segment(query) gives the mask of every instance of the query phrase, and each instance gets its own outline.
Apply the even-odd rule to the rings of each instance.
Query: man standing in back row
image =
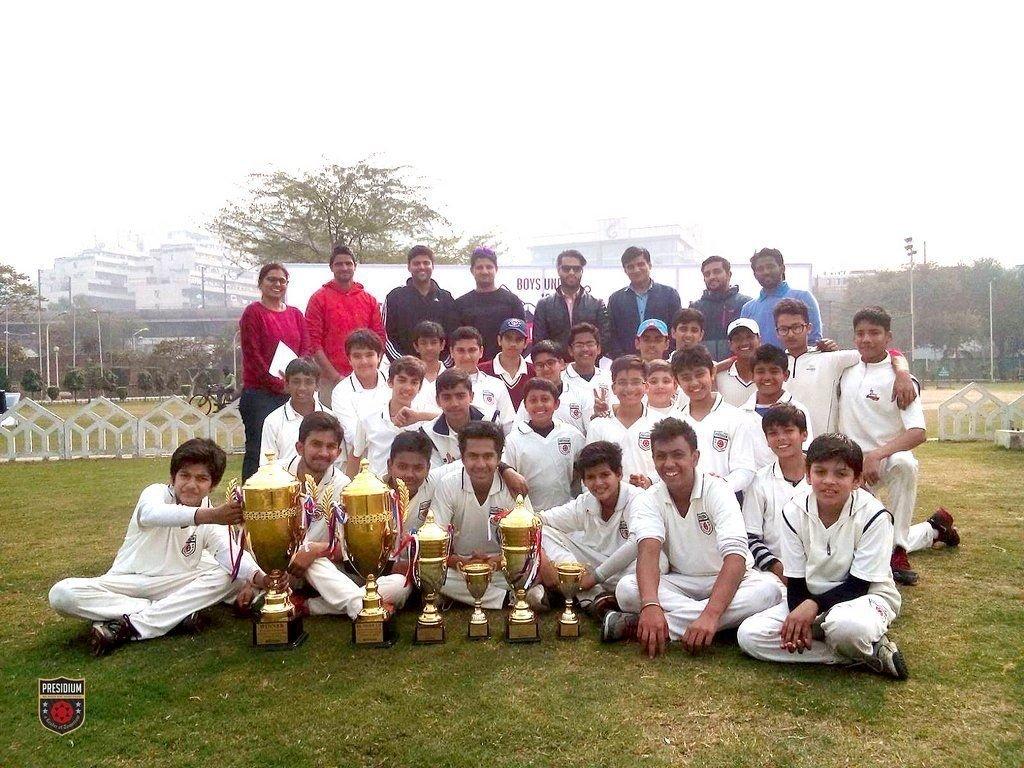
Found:
[[[389,361],[393,362],[403,355],[417,356],[413,344],[413,330],[421,321],[434,321],[444,328],[446,344],[450,339],[450,335],[459,325],[459,317],[454,298],[450,292],[442,289],[432,278],[435,253],[426,245],[415,245],[407,253],[407,265],[410,276],[405,285],[393,289],[388,293],[384,303],[384,320],[387,339],[385,351]]]
[[[553,294],[538,301],[534,315],[533,342],[552,340],[564,347],[568,346],[570,329],[578,323],[587,322],[598,328],[603,343],[609,338],[609,322],[607,310],[603,300],[595,297],[582,284],[582,277],[586,259],[579,251],[571,249],[560,253],[555,261],[560,283]]]
[[[732,274],[730,261],[720,256],[710,256],[701,263],[701,270],[706,289],[700,299],[690,304],[691,308],[699,310],[704,317],[704,344],[715,360],[723,360],[731,356],[727,331],[730,324],[740,317],[741,308],[752,298],[739,292],[739,285],[731,285]]]
[[[747,302],[742,308],[740,313],[741,317],[753,319],[759,326],[761,344],[769,344],[782,348],[786,347],[776,334],[773,311],[777,303],[783,299],[790,298],[802,301],[807,305],[812,328],[808,340],[811,345],[815,345],[825,333],[821,320],[817,301],[811,292],[791,288],[785,280],[785,264],[781,253],[778,249],[763,248],[751,257],[750,262],[755,277],[762,288],[758,297]]]
[[[488,247],[478,247],[471,253],[470,270],[476,283],[476,288],[459,297],[455,302],[460,316],[459,326],[475,327],[483,338],[484,349],[482,359],[493,359],[499,352],[498,338],[502,323],[509,318],[526,319],[525,308],[520,298],[503,286],[496,285],[497,259],[495,252]]]
[[[676,288],[654,282],[650,275],[651,269],[651,256],[646,248],[631,246],[622,253],[621,262],[631,284],[613,293],[609,298],[608,306],[611,326],[609,338],[600,340],[608,356],[613,360],[620,356],[634,353],[636,332],[641,323],[648,319],[659,319],[669,328],[682,304]]]

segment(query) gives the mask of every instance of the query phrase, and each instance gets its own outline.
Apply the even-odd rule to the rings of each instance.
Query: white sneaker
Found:
[[[889,677],[900,680],[908,679],[908,669],[904,658],[895,643],[884,634],[874,645],[872,654],[863,660],[864,664],[877,673]]]

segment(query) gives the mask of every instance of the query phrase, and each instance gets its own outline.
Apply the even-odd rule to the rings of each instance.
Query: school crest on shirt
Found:
[[[728,446],[730,438],[726,432],[722,431],[716,431],[713,433],[712,446],[717,452],[724,452]]]
[[[490,391],[483,391],[483,399],[485,403],[489,406],[493,406],[495,404],[496,400],[494,393]]]
[[[196,534],[194,532],[186,541],[181,551],[182,555],[186,557],[192,556],[196,550],[197,544]]]
[[[427,514],[429,510],[430,506],[430,500],[425,500],[420,503],[419,508],[419,518],[421,522],[425,522]]]
[[[638,436],[638,445],[641,450],[650,452],[651,448],[651,433],[648,429],[640,432]]]
[[[707,513],[703,510],[698,513],[697,520],[700,530],[707,535],[711,535],[713,531],[713,525]]]
[[[879,401],[880,397],[873,387],[872,387],[866,395],[866,398],[875,402]]]
[[[621,520],[619,524],[618,529],[619,534],[622,539],[628,539],[629,533],[628,523],[624,520]]]
[[[576,403],[570,403],[568,410],[570,416],[573,420],[577,420],[581,419],[582,415],[582,410],[580,405]]]
[[[453,463],[456,460],[454,456],[450,453],[446,453],[446,454],[443,460],[444,463],[447,464]]]
[[[557,443],[559,453],[564,456],[569,456],[571,449],[571,442],[570,438],[564,437],[562,438],[558,438]]]

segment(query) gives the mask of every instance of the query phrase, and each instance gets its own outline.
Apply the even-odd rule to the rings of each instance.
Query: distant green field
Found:
[[[450,611],[446,646],[411,646],[412,613],[402,614],[400,644],[388,650],[353,649],[346,619],[307,620],[310,641],[294,652],[257,652],[249,647],[249,624],[216,607],[213,626],[200,637],[170,637],[127,647],[99,661],[87,656],[84,623],[58,618],[45,602],[50,584],[68,575],[97,575],[108,569],[141,486],[165,478],[166,460],[108,460],[0,465],[0,610],[4,618],[0,642],[0,703],[6,736],[0,746],[0,765],[24,768],[59,766],[195,766],[263,768],[310,766],[701,766],[1014,767],[1024,765],[1024,517],[1019,484],[1024,458],[983,444],[927,444],[919,450],[923,471],[918,518],[942,503],[956,514],[965,540],[959,550],[916,554],[921,583],[904,591],[904,611],[891,633],[907,656],[912,678],[900,684],[858,671],[765,664],[744,657],[727,636],[703,657],[690,658],[677,647],[657,662],[641,659],[635,646],[602,646],[591,624],[577,642],[556,641],[553,616],[545,617],[543,643],[511,647],[496,639],[476,645],[463,639],[468,611]],[[63,739],[43,730],[36,718],[36,678],[58,676],[86,678],[87,715],[84,727]]]

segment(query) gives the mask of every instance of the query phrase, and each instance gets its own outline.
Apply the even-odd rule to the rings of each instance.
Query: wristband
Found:
[[[641,612],[648,607],[655,606],[663,610],[663,609],[659,602],[654,600],[650,601],[647,601],[642,604],[640,611]]]
[[[514,469],[510,464],[503,462],[499,462],[497,467],[499,475],[503,475],[504,472],[509,469]]]

